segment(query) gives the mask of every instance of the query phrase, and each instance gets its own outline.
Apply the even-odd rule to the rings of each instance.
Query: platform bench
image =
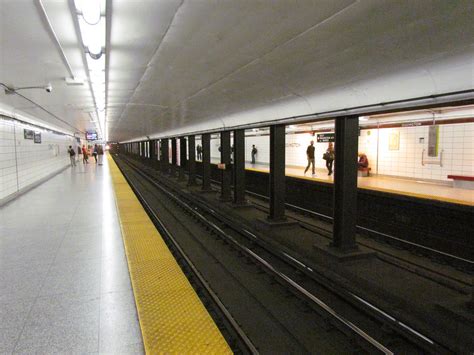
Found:
[[[358,168],[358,176],[361,177],[366,177],[370,176],[370,174],[371,168],[369,167],[365,168]]]
[[[461,188],[474,190],[474,176],[470,176],[452,175],[448,175],[447,178],[449,179],[453,179],[453,187],[457,188]]]

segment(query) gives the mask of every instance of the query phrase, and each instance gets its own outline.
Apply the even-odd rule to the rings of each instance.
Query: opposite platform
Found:
[[[211,317],[205,308],[137,198],[113,160],[109,154],[108,159],[111,171],[124,243],[146,352],[152,354],[158,353],[181,354],[203,354],[207,353],[220,354],[231,353],[231,350]]]

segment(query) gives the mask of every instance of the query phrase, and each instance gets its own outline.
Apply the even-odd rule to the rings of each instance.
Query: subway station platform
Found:
[[[367,177],[358,177],[358,187],[364,189],[373,190],[425,199],[434,200],[471,206],[474,206],[474,190],[465,189],[452,187],[447,184],[420,180],[399,178],[387,176],[379,176],[373,174]],[[286,175],[293,177],[316,181],[326,183],[333,183],[334,175],[328,176],[327,170],[323,169],[316,169],[316,176],[312,177],[310,168],[305,176],[304,171],[305,167],[286,166]],[[246,162],[246,170],[269,173],[269,166],[265,164],[253,164]],[[220,163],[219,159],[212,158],[211,163],[216,164]]]
[[[227,344],[187,280],[113,161],[106,161],[102,167],[92,163],[69,168],[32,190],[22,195],[0,209],[0,353],[110,353],[133,354],[165,352],[172,353],[186,352],[192,349],[219,349],[221,353],[230,353]]]

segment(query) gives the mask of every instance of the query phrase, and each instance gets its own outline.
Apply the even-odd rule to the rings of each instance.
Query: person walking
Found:
[[[255,145],[252,145],[251,156],[251,164],[255,164],[256,162],[256,156],[258,152],[258,151]]]
[[[82,146],[83,163],[84,164],[88,164],[88,151],[85,145]]]
[[[103,160],[104,150],[102,145],[100,143],[97,147],[98,161],[98,165],[103,165]]]
[[[69,146],[68,151],[70,159],[71,166],[76,166],[75,150],[71,147],[73,146]]]
[[[306,152],[307,156],[308,164],[304,172],[304,175],[307,175],[306,174],[311,164],[312,166],[312,177],[315,177],[315,163],[314,154],[315,152],[314,141],[311,141],[309,146],[307,148]]]
[[[197,154],[197,160],[202,160],[202,147],[199,143],[196,148]]]
[[[95,160],[96,165],[97,164],[98,146],[99,145],[95,144],[93,149],[93,153],[92,154]]]
[[[323,156],[323,159],[326,160],[326,166],[328,170],[328,176],[332,175],[333,171],[333,163],[335,158],[335,154],[334,147],[332,142],[329,142],[328,147],[326,151]]]

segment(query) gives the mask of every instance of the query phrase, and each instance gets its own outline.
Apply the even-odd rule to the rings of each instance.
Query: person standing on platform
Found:
[[[97,164],[98,146],[99,145],[95,144],[93,149],[93,153],[92,154],[95,160],[96,165]]]
[[[71,147],[73,146],[69,146],[68,151],[70,159],[71,166],[76,166],[75,150]]]
[[[328,170],[328,176],[332,175],[333,171],[333,164],[335,157],[334,147],[332,142],[329,142],[328,148],[323,156],[323,159],[326,160],[326,166]]]
[[[98,161],[98,165],[103,165],[103,158],[104,152],[102,144],[99,144],[97,147]]]
[[[88,151],[85,145],[83,145],[82,148],[83,160],[83,164],[88,164]]]
[[[202,160],[202,147],[199,143],[196,148],[197,154],[197,160]]]
[[[251,156],[251,163],[254,164],[256,163],[256,156],[258,152],[258,151],[255,145],[252,145]]]
[[[304,172],[304,174],[305,176],[311,164],[312,166],[312,177],[315,177],[315,161],[314,154],[315,152],[314,141],[311,141],[309,147],[308,145],[306,153],[307,155],[308,164]]]

